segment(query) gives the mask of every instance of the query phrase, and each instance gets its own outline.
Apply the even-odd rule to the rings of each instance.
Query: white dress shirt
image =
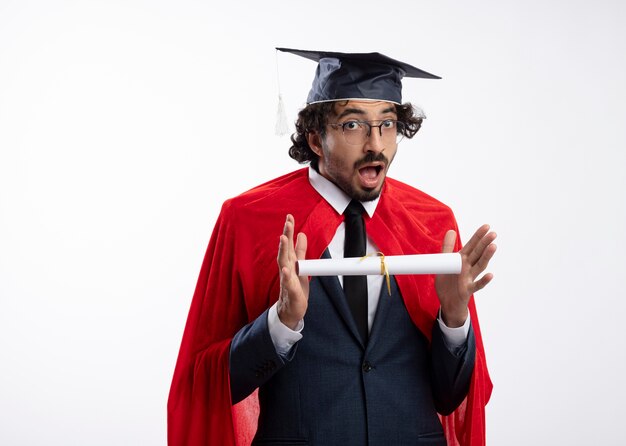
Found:
[[[301,320],[295,330],[292,330],[282,323],[278,317],[277,310],[277,304],[273,304],[268,313],[268,325],[271,338],[278,353],[283,356],[287,354],[291,347],[303,337],[301,333],[305,323]],[[309,180],[312,186],[335,210],[339,215],[343,214],[351,200],[349,196],[333,183],[318,173],[313,168],[309,168]],[[367,275],[368,295],[368,329],[371,330],[377,307],[380,294],[384,281],[384,275]],[[438,321],[444,336],[450,348],[458,347],[464,343],[468,335],[470,322],[468,317],[463,326],[456,328],[447,327],[443,322],[439,313]],[[345,234],[345,226],[343,221],[338,227],[328,247],[331,258],[343,258]],[[371,201],[361,202],[368,215],[372,218],[379,201],[379,197]],[[366,242],[366,250],[368,254],[380,251],[368,236]],[[343,287],[343,276],[338,276],[339,281]]]

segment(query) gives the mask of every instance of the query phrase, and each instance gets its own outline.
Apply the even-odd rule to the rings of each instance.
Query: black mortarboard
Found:
[[[401,104],[401,79],[405,77],[439,79],[441,78],[406,63],[401,62],[379,53],[349,53],[301,50],[284,48],[276,48],[277,50],[291,53],[318,62],[318,65],[312,87],[307,99],[308,104],[319,102],[352,99],[363,99],[387,101]]]

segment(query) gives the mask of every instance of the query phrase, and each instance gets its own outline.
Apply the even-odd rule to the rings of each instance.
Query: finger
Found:
[[[471,288],[471,294],[473,294],[478,291],[484,288],[493,278],[494,277],[492,273],[487,273],[477,281],[473,283],[473,285]]]
[[[282,267],[281,270],[281,282],[280,280],[281,291],[285,299],[290,299],[290,297],[295,295],[295,290],[294,285],[292,282],[292,270],[288,267]]]
[[[497,235],[495,232],[489,232],[481,239],[479,241],[472,251],[468,255],[468,260],[472,266],[477,263],[482,256],[484,252],[493,242],[496,239]]]
[[[286,266],[293,257],[293,243],[294,221],[292,214],[287,214],[283,229],[283,234],[280,239],[279,250],[278,262],[281,267]]]
[[[305,234],[303,233],[298,233],[296,241],[295,249],[296,259],[301,260],[305,259],[306,255],[307,245],[307,238]]]
[[[290,298],[290,296],[297,296],[308,295],[308,278],[298,276],[294,268],[286,267],[281,268],[281,287],[286,294],[285,297]]]
[[[306,258],[307,242],[307,236],[303,233],[298,233],[296,242],[295,251],[296,256],[297,260],[303,260]],[[299,276],[300,285],[306,295],[308,296],[308,289],[309,285],[307,276]]]
[[[279,239],[279,247],[278,251],[277,262],[280,268],[286,267],[289,263],[289,240],[287,236],[283,234]]]
[[[448,230],[445,235],[442,244],[442,253],[452,253],[454,249],[456,238],[456,232],[453,230]]]
[[[477,277],[481,273],[487,268],[490,261],[497,249],[497,245],[492,243],[486,247],[482,254],[478,260],[471,268],[471,273],[473,278]]]
[[[294,222],[294,219],[292,215],[288,214],[286,218],[283,230],[283,233],[288,239],[293,245]]]
[[[464,246],[461,250],[462,253],[467,254],[471,253],[475,248],[478,244],[481,239],[487,234],[490,228],[488,224],[484,224],[479,228],[477,230],[470,239]]]

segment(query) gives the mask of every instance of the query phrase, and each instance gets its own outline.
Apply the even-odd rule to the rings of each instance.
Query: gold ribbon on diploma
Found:
[[[389,296],[391,296],[391,292],[390,277],[386,262],[385,261],[385,257],[384,253],[380,252],[376,252],[376,253],[363,256],[360,260],[362,260],[373,255],[379,256],[381,261],[380,272],[380,274],[385,276],[386,278],[386,282]]]

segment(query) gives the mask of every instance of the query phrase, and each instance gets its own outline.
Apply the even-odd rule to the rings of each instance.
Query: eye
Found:
[[[343,127],[344,131],[356,131],[360,129],[361,128],[361,124],[357,121],[348,121],[344,123],[343,122]]]
[[[381,123],[381,127],[385,129],[391,129],[395,128],[396,124],[396,121],[394,120],[386,120]]]

